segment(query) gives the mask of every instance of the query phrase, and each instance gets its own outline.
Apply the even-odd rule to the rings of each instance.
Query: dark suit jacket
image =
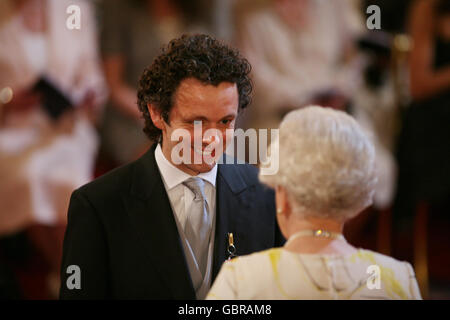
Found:
[[[195,299],[195,294],[171,206],[154,157],[155,144],[146,154],[136,161],[115,170],[74,191],[71,198],[68,216],[68,224],[64,241],[62,265],[60,298],[65,299]],[[247,164],[219,164],[216,185],[216,229],[213,262],[213,281],[227,257],[227,232],[233,232],[237,255],[243,255],[280,245],[284,242],[275,219],[274,192],[258,182],[256,168]],[[73,273],[66,273],[69,265],[78,265],[81,272],[81,289],[68,289],[66,282]]]

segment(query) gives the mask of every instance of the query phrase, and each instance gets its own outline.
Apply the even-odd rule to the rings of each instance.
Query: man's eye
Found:
[[[229,120],[221,120],[221,123],[225,125],[229,124],[231,121],[232,120],[227,119]]]

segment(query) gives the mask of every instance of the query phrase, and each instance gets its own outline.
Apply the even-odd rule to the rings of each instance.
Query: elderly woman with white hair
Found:
[[[344,223],[371,204],[375,186],[374,147],[357,122],[344,112],[313,106],[290,112],[280,125],[279,143],[272,145],[272,152],[279,152],[279,172],[275,175],[260,175],[260,180],[276,190],[277,217],[281,231],[287,240],[284,246],[244,256],[225,262],[206,299],[422,299],[412,266],[406,262],[402,262],[372,251],[356,248],[347,242],[342,234]]]

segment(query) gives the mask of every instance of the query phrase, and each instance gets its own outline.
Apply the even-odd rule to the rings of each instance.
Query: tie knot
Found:
[[[194,200],[198,201],[200,200],[204,200],[206,199],[204,191],[204,181],[200,178],[196,177],[192,177],[182,183],[185,185],[193,192],[195,196]]]

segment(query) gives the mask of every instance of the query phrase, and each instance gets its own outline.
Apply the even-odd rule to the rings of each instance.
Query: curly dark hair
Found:
[[[140,79],[137,93],[139,109],[142,113],[145,121],[144,133],[153,141],[158,141],[161,136],[161,130],[154,125],[151,119],[147,104],[150,103],[160,110],[164,121],[169,122],[169,113],[173,104],[174,95],[181,81],[191,77],[196,79],[205,84],[210,84],[216,86],[222,82],[231,82],[237,85],[239,97],[239,110],[246,108],[251,102],[252,83],[250,77],[251,65],[238,51],[208,35],[199,34],[195,35],[184,35],[179,38],[171,40],[149,67],[145,69]]]

